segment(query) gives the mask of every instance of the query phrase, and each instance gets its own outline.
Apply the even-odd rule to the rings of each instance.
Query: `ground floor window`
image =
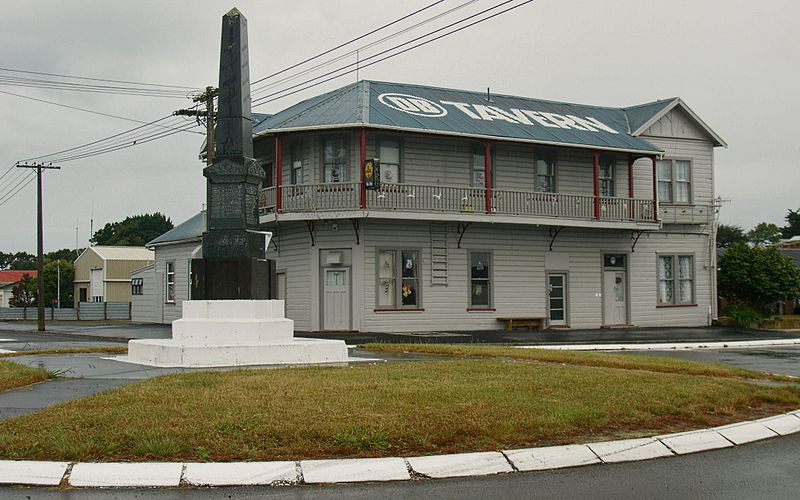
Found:
[[[658,255],[658,305],[667,305],[694,304],[694,264],[692,255]]]
[[[402,249],[383,249],[378,251],[377,292],[377,308],[419,308],[421,303],[419,250]]]
[[[175,261],[170,261],[166,263],[166,293],[165,297],[167,302],[175,302]]]
[[[492,302],[491,291],[491,275],[490,271],[491,263],[491,254],[488,252],[479,252],[470,252],[469,258],[470,266],[470,298],[469,306],[473,308],[486,308],[491,307]]]
[[[131,283],[131,295],[143,295],[143,278],[132,278]]]

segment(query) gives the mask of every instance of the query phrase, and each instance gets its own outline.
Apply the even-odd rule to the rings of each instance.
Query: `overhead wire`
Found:
[[[109,79],[60,74],[8,68],[0,67],[0,71],[31,74],[46,76],[51,76],[92,81],[96,81],[114,83],[130,84],[135,85],[157,87],[180,89],[191,91],[199,91],[200,89],[196,87],[148,83]]]
[[[494,6],[433,31],[397,45],[368,57],[357,63],[351,63],[334,70],[281,90],[253,100],[252,105],[254,107],[278,100],[317,86],[394,57],[441,39],[523,6],[535,0],[528,0],[467,24],[435,37],[381,58],[366,64],[361,63],[387,53],[414,42],[430,36],[515,1],[516,0],[507,0]],[[335,75],[312,84],[302,86],[330,75]],[[343,71],[354,66],[357,68]],[[333,74],[344,71],[337,75]]]

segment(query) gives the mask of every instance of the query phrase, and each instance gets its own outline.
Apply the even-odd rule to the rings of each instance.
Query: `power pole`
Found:
[[[214,119],[215,115],[214,108],[214,99],[218,94],[218,89],[214,87],[208,86],[202,94],[193,97],[193,102],[205,102],[206,106],[206,110],[188,109],[181,109],[172,113],[176,116],[206,116],[206,122],[207,134],[206,143],[206,163],[208,167],[213,163],[215,138],[214,135]]]
[[[38,294],[37,301],[38,323],[38,331],[42,332],[45,331],[44,294],[44,274],[43,269],[44,265],[43,256],[43,228],[42,205],[42,170],[51,169],[60,169],[60,167],[51,164],[45,165],[41,163],[37,164],[23,164],[17,163],[16,168],[27,168],[36,169],[37,173],[37,276]]]

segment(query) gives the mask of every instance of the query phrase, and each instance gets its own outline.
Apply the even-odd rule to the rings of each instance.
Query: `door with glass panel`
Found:
[[[615,326],[626,325],[628,322],[628,313],[627,306],[628,302],[627,291],[627,264],[628,256],[624,254],[604,254],[603,259],[603,324],[606,326]]]
[[[328,330],[350,330],[350,314],[351,308],[350,291],[349,268],[323,268],[323,329]]]
[[[549,326],[567,326],[567,277],[566,273],[550,273],[548,276],[548,304]]]

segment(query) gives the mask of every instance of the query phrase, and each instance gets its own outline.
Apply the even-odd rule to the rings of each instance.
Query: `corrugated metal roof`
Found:
[[[116,246],[94,246],[87,249],[93,251],[104,260],[141,260],[143,261],[154,260],[154,252],[146,248],[142,247]]]
[[[174,242],[192,240],[199,240],[206,229],[206,223],[205,212],[200,212],[186,221],[178,225],[172,229],[147,243],[147,247]]]
[[[0,270],[0,285],[10,284],[14,284],[20,281],[26,273],[32,277],[37,277],[37,270]]]
[[[655,154],[662,151],[648,142],[631,135],[625,109],[567,103],[496,94],[488,101],[486,93],[416,85],[370,81],[361,81],[304,101],[279,112],[254,127],[254,134],[263,135],[280,131],[334,128],[345,126],[366,126],[378,128],[472,137]],[[636,110],[643,115],[644,110]]]
[[[779,250],[783,255],[787,256],[793,259],[796,265],[800,266],[800,249],[788,248],[783,248]]]

